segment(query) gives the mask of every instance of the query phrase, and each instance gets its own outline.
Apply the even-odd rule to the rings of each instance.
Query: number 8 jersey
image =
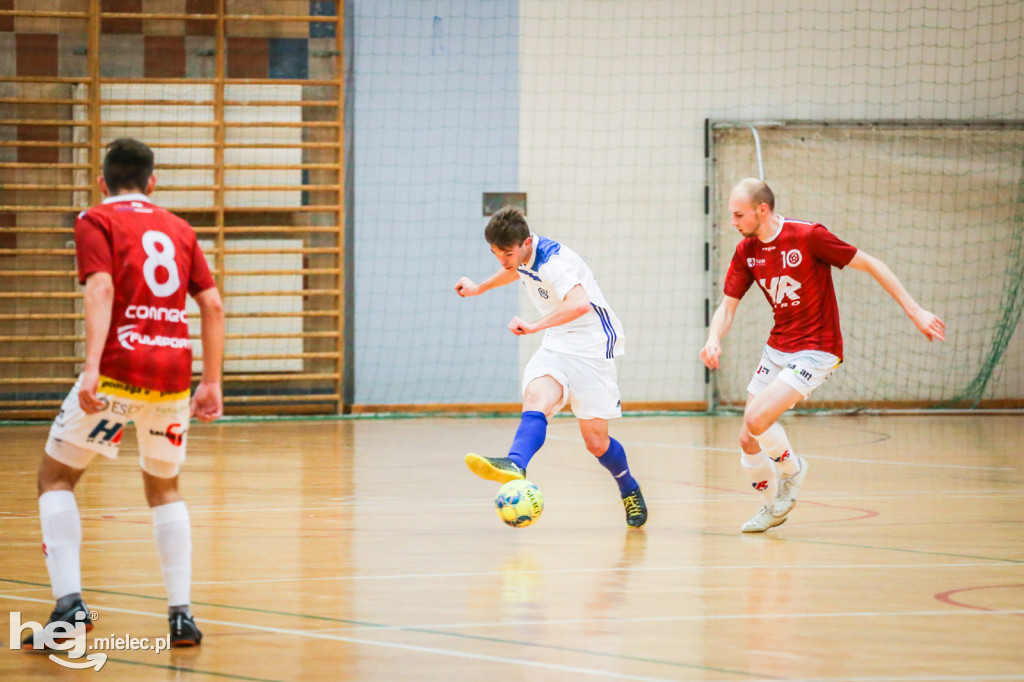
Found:
[[[100,364],[100,375],[135,386],[172,393],[190,389],[192,353],[185,308],[186,297],[214,287],[215,283],[192,227],[185,221],[153,203],[142,193],[113,196],[80,214],[74,224],[79,280],[83,285],[90,274],[106,271],[113,278],[114,294],[110,327]]]

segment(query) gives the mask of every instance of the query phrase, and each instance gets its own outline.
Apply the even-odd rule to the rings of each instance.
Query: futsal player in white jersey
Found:
[[[479,285],[463,276],[454,287],[461,297],[475,296],[519,279],[542,317],[533,323],[514,316],[507,328],[516,336],[544,331],[543,343],[526,366],[522,382],[523,415],[507,457],[490,458],[470,453],[466,457],[467,466],[480,477],[502,483],[524,478],[529,462],[545,442],[548,419],[568,403],[576,417],[587,448],[615,478],[625,510],[627,525],[634,529],[644,525],[648,512],[639,485],[630,473],[625,451],[620,443],[608,435],[608,420],[621,417],[621,406],[614,358],[624,353],[622,326],[604,297],[591,270],[577,254],[563,244],[531,233],[522,211],[508,206],[493,215],[485,230],[485,237],[502,268]]]
[[[869,273],[900,306],[928,340],[944,340],[944,322],[919,305],[884,263],[838,238],[820,224],[782,218],[774,212],[774,194],[765,182],[751,178],[739,182],[728,201],[733,224],[745,238],[737,245],[726,279],[723,300],[712,318],[707,341],[699,356],[710,370],[719,368],[720,341],[730,329],[739,300],[755,281],[774,310],[774,325],[748,389],[748,395],[740,437],[742,452],[741,463],[764,504],[757,514],[741,526],[742,533],[756,533],[784,523],[794,504],[807,471],[806,459],[793,455],[785,430],[776,420],[827,380],[842,361],[843,350],[838,308],[831,276],[831,267],[849,267]]]

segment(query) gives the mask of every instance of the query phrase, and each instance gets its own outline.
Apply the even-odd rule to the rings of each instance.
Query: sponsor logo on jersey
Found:
[[[182,309],[136,305],[131,305],[126,308],[125,317],[129,319],[151,320],[173,322],[187,322],[187,315],[186,310]]]
[[[754,489],[758,491],[763,491],[767,489],[768,485],[768,481],[766,480],[758,482],[751,484]]]
[[[774,306],[779,307],[787,307],[791,305],[798,305],[800,302],[800,296],[796,293],[802,286],[800,282],[786,275],[774,277],[769,281],[765,278],[758,280],[759,285],[768,295]]]
[[[148,430],[150,435],[157,436],[166,437],[174,446],[179,447],[183,445],[184,437],[188,430],[187,428],[182,428],[181,423],[172,423],[162,431],[152,429]]]
[[[767,367],[763,365],[759,365],[755,373],[757,375],[765,374],[769,374],[771,370]]]
[[[147,389],[110,379],[102,378],[98,390],[103,391],[118,391],[126,393],[130,395],[139,394],[147,392]]]
[[[110,422],[103,418],[94,428],[87,437],[86,441],[90,443],[97,442],[102,443],[119,444],[123,431],[124,424],[117,422]]]
[[[766,260],[762,258],[748,258],[747,263],[749,268],[753,268],[758,265],[764,265],[766,262]]]
[[[538,288],[538,292],[541,298],[545,299],[549,299],[549,295],[546,290],[542,288]]]
[[[117,334],[119,341],[123,347],[129,350],[136,350],[132,344],[137,344],[145,346],[164,347],[177,349],[182,348],[191,349],[192,346],[191,341],[188,337],[170,337],[162,335],[151,336],[147,334],[142,334],[135,331],[136,325],[125,325],[118,328]]]

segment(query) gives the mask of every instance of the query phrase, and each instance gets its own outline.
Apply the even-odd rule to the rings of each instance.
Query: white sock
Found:
[[[763,433],[754,437],[761,446],[762,450],[777,465],[780,476],[788,478],[799,472],[799,464],[797,459],[793,454],[787,435],[783,427],[776,422]]]
[[[74,492],[67,490],[54,490],[43,493],[38,499],[45,557],[54,598],[58,599],[69,594],[81,592],[80,548],[82,537],[81,523]]]
[[[750,478],[753,489],[761,496],[765,504],[770,506],[773,502],[777,492],[778,483],[774,465],[770,459],[762,452],[751,454],[743,452],[741,459],[742,465]]]
[[[178,501],[152,508],[154,532],[170,607],[190,604],[191,562],[192,549],[190,520],[185,501]]]

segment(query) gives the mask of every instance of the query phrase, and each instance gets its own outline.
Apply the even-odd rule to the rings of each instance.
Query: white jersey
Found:
[[[529,262],[518,268],[519,277],[532,301],[543,317],[556,310],[572,287],[581,285],[591,305],[591,309],[576,320],[546,329],[541,346],[553,351],[592,358],[614,358],[624,353],[624,335],[622,325],[606,301],[591,270],[575,252],[558,242],[533,234],[533,253]]]

